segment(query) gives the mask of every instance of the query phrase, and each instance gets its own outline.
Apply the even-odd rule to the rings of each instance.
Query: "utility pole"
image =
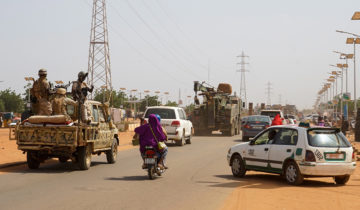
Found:
[[[250,64],[245,62],[245,58],[249,58],[249,56],[245,55],[243,51],[242,50],[242,54],[236,57],[240,58],[238,57],[242,58],[241,59],[240,63],[236,63],[240,65],[240,69],[236,70],[236,72],[240,72],[241,73],[240,80],[240,87],[239,98],[243,101],[241,102],[245,102],[245,109],[247,105],[246,84],[245,73],[249,71],[245,69],[247,68],[245,66],[246,64]]]
[[[268,82],[267,84],[266,82],[266,88],[267,102],[268,105],[271,106],[271,96],[272,90],[271,92],[272,88],[272,83]]]
[[[88,67],[88,71],[89,75],[87,79],[88,84],[94,85],[94,91],[100,91],[102,86],[106,87],[107,90],[112,90],[112,84],[110,62],[109,48],[108,37],[107,18],[106,11],[106,5],[105,0],[93,0],[92,22],[91,26],[90,45],[89,50]]]

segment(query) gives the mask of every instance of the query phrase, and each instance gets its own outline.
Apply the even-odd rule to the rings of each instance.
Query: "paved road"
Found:
[[[0,205],[2,210],[7,209],[157,209],[219,209],[238,183],[233,181],[230,169],[227,165],[226,156],[228,148],[238,142],[239,136],[231,137],[224,137],[215,136],[211,137],[194,137],[191,145],[180,147],[171,146],[169,149],[168,160],[169,169],[162,176],[154,180],[148,180],[147,173],[140,168],[142,161],[136,148],[119,152],[117,164],[111,165],[107,164],[105,155],[99,156],[93,156],[93,164],[89,171],[80,171],[69,162],[64,164],[54,162],[42,165],[39,170],[28,170],[23,167],[0,176]]]

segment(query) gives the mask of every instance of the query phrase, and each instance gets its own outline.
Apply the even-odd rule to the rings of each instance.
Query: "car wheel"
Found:
[[[192,135],[191,134],[188,138],[187,140],[186,138],[186,144],[191,144]]]
[[[114,139],[112,145],[111,149],[107,151],[106,152],[107,162],[111,164],[115,163],[117,158],[118,146],[117,139]]]
[[[294,162],[290,162],[286,165],[285,170],[285,177],[287,182],[292,185],[300,185],[303,181],[303,176],[300,171],[296,163]]]
[[[27,164],[30,169],[38,169],[40,165],[40,161],[38,157],[38,153],[35,151],[28,151],[27,154]]]
[[[243,177],[245,175],[246,171],[245,165],[243,160],[240,155],[235,154],[231,161],[231,169],[234,177]]]
[[[90,168],[91,164],[91,156],[90,145],[82,147],[79,147],[78,152],[78,163],[81,170],[88,170]]]
[[[177,146],[183,146],[184,144],[185,139],[184,134],[183,134],[180,140],[177,140],[176,143]]]
[[[340,185],[344,185],[349,181],[350,175],[346,175],[342,176],[335,176],[334,178],[334,182],[335,180],[336,184]]]

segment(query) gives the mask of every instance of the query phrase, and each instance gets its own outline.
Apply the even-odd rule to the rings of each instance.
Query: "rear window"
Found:
[[[269,117],[263,116],[251,116],[247,118],[247,121],[252,122],[260,121],[261,122],[269,122],[270,118],[269,120]]]
[[[270,117],[273,118],[278,114],[280,114],[280,112],[276,111],[273,112],[269,111],[263,111],[262,110],[261,115],[265,115]]]
[[[175,111],[172,109],[165,109],[157,108],[155,109],[149,109],[146,111],[145,118],[148,118],[150,114],[156,114],[160,115],[161,119],[176,119]]]
[[[344,135],[342,133],[335,130],[308,130],[307,134],[308,138],[308,141],[309,145],[316,147],[351,147],[350,143],[348,141]]]

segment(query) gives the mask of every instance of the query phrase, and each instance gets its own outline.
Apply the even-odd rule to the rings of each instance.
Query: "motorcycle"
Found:
[[[146,167],[143,169],[148,171],[148,176],[150,180],[154,179],[155,175],[161,176],[165,171],[165,169],[158,167],[158,158],[156,152],[156,150],[151,146],[146,146],[145,149],[145,153],[144,162]]]

